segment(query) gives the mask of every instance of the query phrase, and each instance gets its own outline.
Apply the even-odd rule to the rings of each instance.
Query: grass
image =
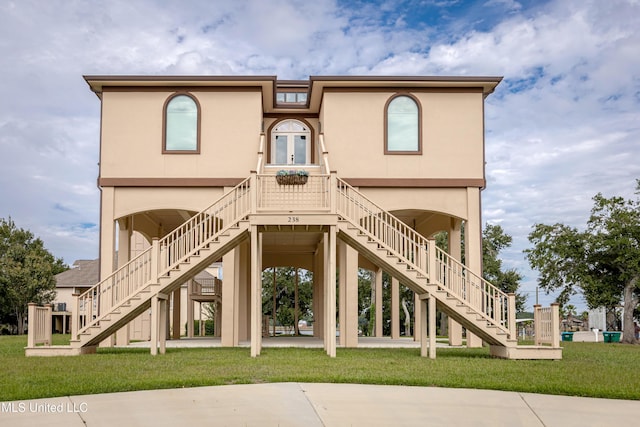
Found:
[[[248,348],[167,349],[166,355],[151,357],[147,349],[98,349],[98,354],[72,357],[25,358],[26,336],[0,336],[0,362],[2,369],[0,380],[0,401],[139,390],[249,383],[282,382],[318,382],[376,384],[489,389],[537,393],[640,400],[640,372],[637,365],[640,358],[640,346],[616,344],[563,342],[563,361],[515,361],[490,358],[488,348],[472,349],[438,349],[437,360],[420,358],[418,349],[338,349],[336,359],[328,358],[322,349],[264,348],[259,358],[250,358]],[[65,336],[54,336],[54,344],[64,344]]]

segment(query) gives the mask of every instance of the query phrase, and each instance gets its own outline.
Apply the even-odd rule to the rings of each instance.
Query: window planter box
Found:
[[[279,185],[302,185],[306,184],[308,180],[308,176],[302,175],[276,175],[276,180]]]

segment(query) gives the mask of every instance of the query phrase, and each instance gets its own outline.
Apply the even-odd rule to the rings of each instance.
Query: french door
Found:
[[[285,120],[277,125],[272,131],[271,140],[271,163],[279,165],[301,165],[310,164],[311,160],[310,139],[311,133],[308,127],[302,122],[295,120]]]

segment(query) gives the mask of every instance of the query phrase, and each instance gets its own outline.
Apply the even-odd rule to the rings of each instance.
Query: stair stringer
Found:
[[[249,228],[248,221],[244,220],[239,222],[237,226],[229,228],[226,232],[219,235],[196,253],[191,255],[177,266],[158,278],[156,283],[149,282],[135,293],[107,313],[96,324],[91,326],[85,331],[79,334],[79,339],[71,341],[73,347],[88,347],[95,346],[150,308],[152,298],[160,294],[167,295],[177,289],[186,281],[194,277],[207,267],[248,238],[249,234]]]
[[[412,268],[407,261],[389,251],[377,242],[370,236],[360,231],[358,225],[354,224],[347,220],[338,220],[338,237],[360,252],[363,256],[382,268],[405,285],[422,297],[434,297],[438,308],[467,329],[491,345],[513,347],[517,345],[517,341],[509,339],[508,334],[504,331],[491,324],[471,307],[464,302],[449,293],[442,285],[432,282],[427,275]]]

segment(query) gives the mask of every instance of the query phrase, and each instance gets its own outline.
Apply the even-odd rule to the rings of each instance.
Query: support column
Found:
[[[194,338],[194,302],[192,298],[193,292],[193,281],[191,278],[187,283],[187,329],[186,333],[188,338]]]
[[[375,272],[375,334],[374,332],[375,337],[384,337],[383,326],[383,274],[382,269],[378,268]]]
[[[468,218],[465,225],[465,259],[467,268],[472,272],[478,275],[482,275],[482,242],[480,192],[479,188],[473,188],[469,187],[467,190],[467,200]],[[471,333],[467,329],[467,348],[482,347],[482,341],[479,337]]]
[[[330,225],[328,233],[325,233],[325,318],[325,350],[330,357],[336,357],[336,225]]]
[[[100,281],[108,276],[116,269],[115,256],[116,230],[115,209],[115,188],[111,187],[105,187],[101,189],[101,204],[100,227]],[[110,336],[99,344],[100,347],[112,347],[115,343],[115,335]]]
[[[391,280],[391,339],[399,339],[400,335],[400,310],[399,303],[400,305],[399,290],[399,281],[393,277]]]
[[[173,307],[172,316],[172,334],[171,338],[175,340],[179,340],[181,335],[180,321],[181,293],[181,288],[177,288],[173,293],[172,300]]]
[[[237,261],[239,268],[239,275],[237,279],[238,285],[239,312],[238,317],[239,322],[238,333],[238,338],[240,342],[245,341],[250,341],[251,337],[251,258],[251,242],[247,241],[239,244],[240,257]]]
[[[167,310],[167,300],[168,296],[161,293],[153,296],[151,300],[151,330],[150,353],[154,356],[158,354],[158,347],[160,347],[160,353],[164,355],[166,347],[166,332]]]
[[[461,219],[451,218],[451,224],[448,235],[449,254],[456,260],[461,261],[462,259],[461,255],[462,251],[461,243],[462,235],[462,223]],[[462,346],[462,327],[459,323],[448,317],[448,329],[449,345],[454,346]]]
[[[427,299],[420,299],[416,301],[416,305],[420,305],[420,311],[419,322],[417,318],[415,322],[425,326],[421,328],[420,341],[421,357],[427,357],[428,353],[428,346],[429,342],[428,337],[428,330],[427,326],[428,320],[428,314]]]
[[[325,299],[325,284],[324,280],[325,274],[325,248],[326,232],[324,238],[318,245],[317,251],[314,257],[313,294],[314,331],[314,337],[324,339],[325,333],[324,321]]]
[[[222,320],[221,343],[222,347],[237,347],[239,344],[238,326],[239,308],[239,266],[237,261],[239,257],[239,249],[236,247],[223,256],[224,279],[222,285]]]
[[[358,252],[343,241],[339,241],[339,301],[340,345],[346,347],[357,347],[358,343]]]
[[[129,217],[118,219],[118,246],[117,267],[119,268],[128,263],[131,258],[131,239],[132,235],[131,224]],[[115,335],[115,341],[117,345],[128,345],[130,342],[130,325],[129,323],[118,330]]]
[[[421,308],[421,332],[420,336],[421,348],[421,357],[428,357],[432,359],[436,359],[436,298],[425,295],[418,301]]]
[[[414,341],[419,341],[421,335],[423,324],[420,320],[422,313],[422,306],[420,303],[420,296],[416,293],[414,293],[414,328],[413,335]]]
[[[219,338],[221,337],[221,333],[222,313],[222,307],[220,301],[217,301],[214,303],[216,308],[215,313],[214,333],[214,337]]]
[[[159,322],[159,329],[158,333],[159,337],[159,350],[160,354],[166,354],[166,344],[168,320],[168,295],[163,295],[163,299],[160,299]]]
[[[251,272],[251,290],[250,294],[251,302],[251,357],[256,357],[260,355],[262,342],[262,306],[261,257],[262,249],[261,247],[262,239],[257,226],[251,226],[251,252],[250,256]]]

